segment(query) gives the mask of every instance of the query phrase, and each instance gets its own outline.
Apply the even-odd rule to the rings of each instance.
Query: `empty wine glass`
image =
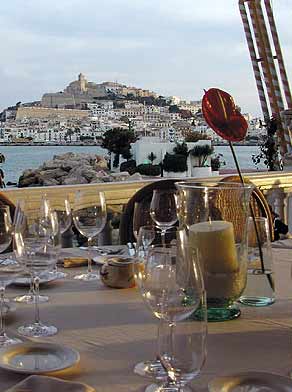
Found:
[[[141,226],[137,237],[136,250],[140,252],[142,251],[146,252],[148,248],[152,243],[155,239],[157,235],[157,229],[153,226]]]
[[[136,252],[135,256],[134,269],[135,283],[142,295],[143,292],[142,289],[142,283],[147,254],[149,248],[154,241],[161,244],[161,230],[160,230],[153,226],[140,226],[139,233],[137,239]],[[155,359],[143,361],[136,364],[134,368],[135,373],[141,376],[145,376],[158,379],[162,379],[167,375],[160,361],[159,356],[159,350],[160,342],[163,338],[164,335],[168,333],[164,322],[161,318],[158,323],[157,334],[157,340],[156,357]]]
[[[135,202],[134,206],[133,219],[133,233],[136,240],[137,242],[140,227],[145,226],[149,226],[153,225],[153,222],[149,213],[149,206],[144,204],[143,202]]]
[[[46,195],[41,198],[40,207],[33,207],[29,201],[21,200],[17,202],[13,221],[14,231],[23,234],[27,232],[29,225],[35,226],[37,220],[41,222],[43,227],[47,232],[47,234],[51,239],[59,237],[59,228],[55,213],[51,209],[50,203]],[[33,277],[30,273],[30,287],[28,293],[14,297],[14,302],[29,304],[34,304],[36,300],[36,295],[34,289]],[[48,302],[49,298],[47,295],[38,294],[38,303],[43,303]],[[15,257],[18,258],[22,262],[23,260],[22,255],[16,247],[15,240],[13,245]],[[42,279],[46,279],[51,272],[48,271],[40,275]],[[36,221],[34,222],[34,217]]]
[[[53,270],[50,274],[55,278],[59,279],[63,279],[68,275],[63,272],[58,270],[58,261],[61,257],[62,241],[62,235],[71,227],[72,223],[72,217],[71,208],[70,204],[69,197],[65,195],[66,196],[54,196],[50,201],[50,205],[55,214],[55,218],[57,219],[57,223],[59,228],[59,233],[54,237],[55,245],[57,252],[57,262]]]
[[[80,233],[88,239],[88,265],[87,272],[73,277],[77,279],[86,281],[99,280],[99,274],[92,272],[92,258],[91,251],[93,238],[97,236],[102,231],[105,226],[107,217],[105,196],[103,192],[96,192],[76,191],[73,213],[73,220],[76,227]]]
[[[178,239],[177,244],[173,245],[154,246],[149,249],[142,279],[142,292],[146,303],[156,317],[167,322],[170,330],[169,339],[165,339],[165,344],[160,350],[160,360],[162,365],[167,373],[167,379],[158,385],[153,384],[146,388],[147,392],[157,391],[161,392],[188,391],[186,384],[198,375],[206,359],[206,345],[207,323],[206,298],[202,276],[199,265],[193,262],[192,254],[185,242]],[[189,319],[199,307],[203,317],[197,321]]]
[[[177,213],[176,208],[177,204],[176,195],[176,190],[166,189],[157,189],[153,191],[153,195],[151,200],[150,209],[150,215],[157,227],[161,229],[162,233],[162,239],[164,242],[166,231],[176,223],[177,219]]]
[[[12,264],[9,263],[8,265],[2,262],[0,265],[0,348],[2,347],[21,342],[21,340],[16,338],[8,337],[5,331],[5,307],[9,308],[7,306],[5,303],[5,292],[6,286],[12,282],[13,280],[21,271],[19,264],[15,262]],[[6,250],[10,245],[12,241],[12,236],[13,228],[11,220],[9,207],[4,205],[0,205],[0,251],[1,253]]]
[[[14,234],[15,252],[17,259],[21,261],[25,272],[31,275],[34,283],[35,305],[35,319],[32,323],[19,327],[18,331],[21,335],[33,337],[50,336],[57,333],[57,328],[52,325],[45,325],[40,321],[39,312],[39,290],[40,274],[48,272],[52,270],[56,262],[56,252],[53,241],[53,237],[58,233],[58,228],[55,214],[51,211],[47,202],[43,200],[39,209],[34,209],[26,210],[25,215],[23,212],[19,214],[15,227]]]
[[[45,238],[30,237],[26,236],[25,239],[20,233],[15,235],[16,245],[22,253],[24,269],[33,276],[35,295],[35,317],[34,322],[21,326],[18,329],[19,334],[31,337],[40,337],[51,336],[57,333],[57,328],[52,325],[46,325],[40,321],[39,312],[39,304],[38,300],[39,290],[40,273],[50,271],[53,267],[56,261],[56,254],[51,243]]]

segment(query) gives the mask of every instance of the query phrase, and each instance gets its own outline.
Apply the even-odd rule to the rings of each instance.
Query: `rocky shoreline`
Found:
[[[70,152],[60,155],[55,155],[52,160],[46,161],[38,169],[33,169],[25,170],[20,177],[17,185],[19,188],[26,187],[48,186],[67,185],[84,184],[93,183],[112,182],[130,180],[141,180],[142,176],[138,173],[133,174],[132,176],[127,172],[122,172],[112,173],[108,168],[108,162],[105,157],[93,154],[79,154]]]

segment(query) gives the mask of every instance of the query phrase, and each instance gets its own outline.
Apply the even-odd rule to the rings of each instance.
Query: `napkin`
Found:
[[[67,381],[63,380],[53,377],[44,376],[32,375],[5,391],[8,392],[50,392],[54,391],[59,392],[95,392],[95,389],[83,383]]]
[[[67,257],[63,259],[63,267],[66,268],[76,267],[85,266],[88,264],[88,259],[84,257]]]
[[[287,238],[289,239],[279,240],[271,243],[272,247],[273,248],[277,248],[288,249],[292,249],[292,238]]]

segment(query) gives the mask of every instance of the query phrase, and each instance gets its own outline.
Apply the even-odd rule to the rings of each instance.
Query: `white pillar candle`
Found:
[[[231,222],[223,221],[210,221],[202,222],[191,225],[189,231],[190,245],[198,254],[199,259],[202,264],[204,271],[213,274],[233,273],[239,271],[239,266],[236,249],[233,225]]]

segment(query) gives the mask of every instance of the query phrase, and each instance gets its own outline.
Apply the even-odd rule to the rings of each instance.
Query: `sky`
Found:
[[[114,81],[131,86],[149,89],[165,96],[177,96],[187,100],[197,100],[202,98],[204,88],[217,87],[230,93],[243,111],[256,115],[261,115],[257,91],[238,6],[238,0],[25,0],[1,1],[0,32],[1,51],[0,72],[0,110],[19,101],[24,102],[40,100],[43,93],[61,91],[82,72],[88,80],[93,82]],[[292,18],[292,0],[273,0],[272,3],[288,76],[292,84],[292,31],[290,27]]]

